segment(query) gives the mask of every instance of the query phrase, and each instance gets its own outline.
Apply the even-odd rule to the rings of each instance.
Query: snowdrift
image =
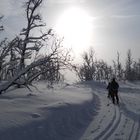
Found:
[[[77,140],[81,136],[85,129],[93,118],[94,115],[98,113],[96,112],[97,102],[97,97],[92,95],[91,89],[84,85],[70,86],[65,86],[64,88],[60,87],[55,87],[55,89],[47,90],[45,83],[36,84],[38,90],[34,89],[32,93],[31,93],[25,88],[13,90],[9,90],[7,93],[0,96],[0,108],[1,112],[0,119],[0,140]]]

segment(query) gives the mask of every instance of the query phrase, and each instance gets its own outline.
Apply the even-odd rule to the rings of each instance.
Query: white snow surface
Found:
[[[131,83],[129,82],[120,82],[119,96],[120,100],[120,104],[116,105],[112,104],[111,100],[107,98],[107,92],[105,83],[91,81],[77,84],[72,84],[58,85],[53,88],[48,89],[45,82],[39,82],[34,85],[38,88],[31,87],[32,92],[25,88],[16,89],[12,88],[2,95],[0,95],[0,140],[140,140],[140,82]]]

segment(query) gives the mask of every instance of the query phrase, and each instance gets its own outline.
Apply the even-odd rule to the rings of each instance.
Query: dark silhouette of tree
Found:
[[[139,57],[137,64],[137,70],[138,76],[138,80],[140,80],[140,59]]]
[[[108,66],[107,63],[102,60],[97,60],[95,56],[95,52],[94,52],[93,48],[90,48],[88,52],[84,52],[84,54],[82,56],[83,60],[81,65],[76,67],[76,65],[74,68],[80,80],[84,81],[93,80],[93,79],[96,80],[101,80],[110,79],[111,75],[112,77],[112,71],[113,73],[112,67]]]
[[[1,41],[0,44],[0,80],[5,79],[4,77],[6,76],[6,73],[5,73],[7,65],[9,64],[7,61],[7,60],[9,56],[9,51],[11,46],[9,46],[9,44],[7,40],[8,39],[5,39]]]
[[[77,71],[78,77],[81,79],[79,80],[85,81],[92,80],[94,78],[95,68],[94,58],[95,56],[94,57],[95,54],[93,49],[91,47],[90,50],[88,52],[84,52],[82,56],[83,62],[83,64],[79,67],[76,68],[76,73]]]
[[[4,29],[3,25],[0,25],[0,32],[4,30]],[[3,16],[0,16],[0,22],[2,20]]]
[[[38,36],[33,36],[34,33],[38,31],[38,28],[40,31],[40,28],[45,26],[42,21],[40,16],[37,11],[37,9],[41,6],[42,0],[28,0],[25,5],[26,12],[26,16],[27,24],[26,28],[23,28],[21,34],[20,32],[20,36],[14,37],[16,38],[6,44],[4,40],[1,44],[0,53],[1,60],[2,64],[0,64],[0,74],[3,75],[3,79],[7,80],[6,82],[0,85],[0,94],[4,91],[5,91],[10,87],[14,85],[17,85],[17,87],[25,86],[29,89],[28,85],[32,83],[32,81],[39,79],[42,79],[43,75],[52,85],[53,82],[61,80],[60,79],[61,75],[60,71],[69,65],[71,61],[71,57],[69,51],[69,50],[63,48],[62,42],[63,40],[58,39],[58,37],[53,33],[52,29],[43,33],[43,32],[38,33]],[[45,55],[41,55],[40,53],[40,49],[45,49],[47,50]],[[27,63],[26,64],[25,60],[29,60],[32,56],[34,54],[35,54],[35,58]],[[2,74],[1,71],[5,71]],[[8,56],[8,59],[5,58]]]
[[[132,68],[133,60],[131,50],[129,49],[127,53],[126,66],[125,72],[125,76],[127,80],[133,80],[134,77],[133,76]]]
[[[120,61],[120,54],[121,53],[117,52],[117,59],[115,60],[113,60],[113,75],[119,80],[124,79],[124,71],[122,67],[122,65]]]
[[[96,66],[95,79],[96,80],[108,80],[112,77],[112,73],[113,71],[111,66],[108,66],[108,64],[102,60],[98,60],[96,63],[95,68]]]
[[[27,26],[24,28],[23,28],[21,33],[19,34],[23,36],[22,38],[22,42],[20,46],[19,45],[20,53],[20,70],[22,70],[22,68],[25,68],[25,61],[26,59],[30,59],[31,57],[31,53],[32,55],[31,51],[38,51],[41,46],[41,40],[44,40],[48,34],[44,33],[41,34],[43,35],[37,36],[33,36],[32,33],[36,30],[41,27],[43,27],[46,25],[42,23],[41,15],[37,12],[37,11],[40,6],[42,2],[42,0],[27,0],[29,1],[25,3],[25,6]]]

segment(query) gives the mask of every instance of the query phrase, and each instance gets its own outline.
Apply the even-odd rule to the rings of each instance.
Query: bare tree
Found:
[[[0,25],[0,31],[3,31],[4,29],[3,25]],[[3,16],[0,16],[0,22],[2,20]]]
[[[4,39],[4,40],[0,42],[0,79],[1,81],[4,77],[5,67],[6,67],[8,63],[7,60],[9,58],[7,58],[9,54],[10,46],[9,47],[7,39]]]
[[[8,75],[8,80],[4,84],[0,85],[0,93],[7,90],[10,86],[17,85],[19,88],[22,84],[23,85],[29,88],[28,85],[34,80],[41,77],[41,75],[45,75],[47,72],[47,80],[51,81],[51,84],[53,80],[54,81],[59,80],[61,73],[59,72],[67,66],[68,66],[70,61],[71,61],[70,55],[68,50],[65,50],[61,43],[62,41],[60,40],[53,34],[51,29],[47,32],[46,33],[42,33],[38,36],[33,36],[35,30],[36,31],[42,27],[46,25],[42,23],[41,18],[37,11],[42,2],[42,0],[28,0],[25,5],[26,7],[26,11],[27,27],[23,29],[21,33],[21,37],[17,37],[6,46],[9,46],[9,49],[7,51],[9,55],[9,60],[8,58],[9,65],[7,65],[5,73],[7,77]],[[34,60],[35,61],[30,61],[29,64],[25,63],[25,59],[26,60],[32,57],[33,52],[36,52],[36,56]],[[46,48],[47,50],[46,54],[42,55],[39,53],[41,48]],[[7,49],[8,47],[4,47]]]
[[[13,85],[17,85],[19,88],[22,85],[27,86],[25,87],[29,88],[28,86],[30,83],[41,75],[45,73],[49,73],[47,78],[51,78],[47,80],[53,81],[58,80],[57,74],[61,72],[59,71],[63,69],[68,65],[70,64],[71,60],[71,58],[69,54],[69,51],[65,50],[61,44],[59,43],[53,43],[51,48],[51,52],[48,54],[44,56],[42,56],[38,55],[38,58],[35,59],[35,61],[28,65],[23,69],[20,71],[18,71],[16,75],[6,82],[0,86],[0,93],[7,90],[7,89]],[[42,66],[46,67],[43,70],[39,68]],[[52,74],[56,74],[54,75],[52,77]],[[24,76],[24,78],[20,78],[23,76]],[[58,66],[59,64],[59,68],[58,70]],[[55,38],[54,41],[56,41]],[[55,79],[50,79],[53,78]]]
[[[8,59],[9,57],[5,72],[5,80],[7,80],[15,76],[18,72],[19,64],[20,57],[19,53],[20,53],[19,51],[21,50],[18,50],[19,45],[20,47],[21,39],[19,37],[15,37],[13,40],[8,43],[9,48],[9,52],[8,55],[9,53]]]
[[[127,53],[126,66],[125,75],[127,80],[133,80],[132,68],[133,60],[131,50],[129,49]]]
[[[138,76],[138,80],[140,80],[140,57],[138,60],[137,66]]]
[[[96,77],[95,80],[109,80],[110,79],[112,75],[112,70],[113,72],[112,67],[108,66],[107,63],[102,60],[98,60],[96,63],[96,70],[95,74],[96,72],[95,77]]]
[[[114,70],[113,75],[120,80],[124,78],[123,74],[123,70],[122,65],[120,61],[120,54],[121,53],[117,52],[117,59],[115,60],[113,60],[113,72]]]
[[[139,61],[133,61],[131,73],[131,75],[134,77],[130,79],[133,80],[140,80],[140,59],[137,60]]]
[[[119,80],[122,79],[122,75],[123,77],[122,73],[123,69],[122,71],[122,66],[120,60],[120,54],[121,53],[117,52],[117,76]]]
[[[82,65],[78,67],[74,67],[75,70],[77,74],[80,79],[80,80],[85,81],[94,79],[95,69],[95,59],[94,61],[95,57],[95,53],[93,49],[94,48],[90,48],[88,52],[84,52],[82,56],[83,62],[83,64]]]
[[[22,37],[23,35],[22,44],[19,46],[21,58],[20,59],[20,69],[21,71],[24,67],[25,69],[25,60],[31,58],[31,51],[38,51],[42,45],[41,42],[41,41],[46,39],[48,34],[52,33],[50,29],[48,33],[42,33],[38,36],[34,36],[32,35],[37,29],[45,26],[46,25],[42,22],[41,15],[37,12],[42,2],[42,0],[28,0],[25,5],[26,9],[26,14],[27,26],[21,30],[23,31],[20,34]]]
[[[79,66],[73,66],[73,67],[76,72],[78,76],[81,81],[96,80],[108,80],[112,77],[113,73],[113,71],[112,67],[108,65],[105,61],[101,60],[98,60],[96,59],[94,50],[91,47],[88,52],[84,52],[82,56],[83,60],[81,65]]]

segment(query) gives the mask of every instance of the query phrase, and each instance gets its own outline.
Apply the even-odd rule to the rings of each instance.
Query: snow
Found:
[[[34,83],[37,88],[31,87],[32,92],[25,88],[15,89],[10,89],[4,94],[0,95],[0,140],[139,140],[140,138],[140,81],[134,83],[126,82],[120,82],[120,88],[119,93],[120,101],[120,105],[113,105],[110,99],[107,98],[107,93],[106,86],[105,82],[97,82],[91,81],[89,82],[74,84],[57,85],[53,88],[48,89],[45,82]]]
[[[96,84],[92,83],[93,95],[97,95],[100,101],[100,108],[98,113],[96,117],[92,121],[81,138],[81,140],[139,140],[140,138],[140,89],[139,87],[140,83],[135,84],[131,83],[119,83],[120,85],[119,98],[120,96],[120,105],[113,105],[110,100],[106,98],[105,84],[101,84],[96,82]],[[109,104],[109,106],[105,105]]]

